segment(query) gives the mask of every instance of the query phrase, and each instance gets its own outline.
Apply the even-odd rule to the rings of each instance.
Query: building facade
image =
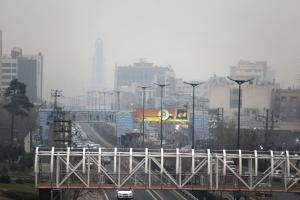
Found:
[[[9,86],[11,80],[17,78],[17,60],[12,58],[9,56],[2,56],[2,60],[1,75],[1,89],[3,90]]]
[[[273,109],[275,117],[283,121],[299,121],[300,119],[300,90],[292,89],[277,89],[274,95],[273,108]]]
[[[256,110],[261,111],[265,109],[270,109],[272,104],[271,103],[274,90],[274,86],[263,86],[246,84],[242,85],[241,92],[241,110]],[[209,107],[212,108],[220,108],[218,107],[224,108],[224,112],[232,114],[237,111],[238,107],[238,86],[234,84],[228,85],[213,85],[209,87]]]
[[[174,71],[170,66],[166,67],[161,66],[157,66],[152,63],[148,62],[144,59],[141,59],[140,61],[128,66],[116,66],[115,69],[115,87],[116,89],[121,88],[125,86],[129,87],[133,84],[142,85],[149,85],[153,83],[153,82],[162,83],[167,83],[174,82],[175,80],[175,75]]]
[[[267,61],[256,61],[255,63],[242,60],[238,62],[236,66],[234,66],[230,67],[230,75],[233,79],[237,79],[246,80],[252,78],[254,78],[253,82],[256,84],[262,85],[269,84],[275,84],[275,71],[272,69],[267,65]]]
[[[37,55],[22,55],[22,48],[15,48],[11,51],[11,55],[9,57],[8,55],[2,56],[1,75],[1,88],[2,90],[6,89],[9,85],[10,81],[17,78],[21,82],[26,83],[26,91],[27,95],[31,102],[37,103],[41,103],[42,99],[43,67],[43,57],[41,53]]]
[[[175,74],[173,69],[169,66],[158,66],[146,61],[145,59],[141,59],[140,61],[128,66],[115,66],[115,82],[114,86],[116,90],[121,90],[121,101],[126,104],[124,108],[131,109],[131,107],[140,106],[142,101],[142,94],[140,86],[151,86],[151,89],[147,89],[147,93],[146,100],[147,104],[154,106],[160,106],[160,97],[161,93],[159,87],[154,85],[153,83],[161,83],[169,85],[163,89],[163,93],[164,99],[171,97],[174,92],[175,88]]]

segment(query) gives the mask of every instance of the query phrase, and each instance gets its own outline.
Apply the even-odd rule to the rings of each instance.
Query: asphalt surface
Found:
[[[173,190],[134,190],[134,199],[149,200],[147,199],[158,200],[185,200],[186,198],[181,195],[179,191]],[[103,139],[96,131],[87,124],[85,124],[81,123],[80,125],[82,129],[87,135],[88,138],[92,141],[100,144],[104,146],[107,146],[108,142]],[[113,189],[109,190],[107,189],[103,192],[107,195],[104,195],[103,199],[107,199],[105,198],[108,197],[108,199],[117,199],[116,196],[116,190]]]
[[[185,199],[180,194],[173,190],[167,191],[169,190],[135,190],[133,191],[134,197],[134,199],[141,200],[160,200],[175,199],[173,200],[179,199],[177,200]],[[108,190],[104,190],[104,195],[106,198],[106,200],[113,200],[118,198],[116,196],[117,194],[116,190],[110,189],[106,189]]]

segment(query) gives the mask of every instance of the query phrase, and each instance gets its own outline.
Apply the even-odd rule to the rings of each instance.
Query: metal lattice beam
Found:
[[[198,150],[160,149],[108,149],[104,148],[94,149],[56,149],[58,148],[45,149],[37,148],[35,152],[35,163],[34,167],[35,175],[35,187],[40,188],[128,188],[153,189],[182,189],[205,190],[223,190],[232,191],[236,190],[251,191],[270,191],[293,192],[300,192],[300,170],[298,166],[300,163],[300,157],[298,153],[294,152],[279,152],[271,151],[267,152],[249,151],[224,151]],[[103,162],[107,156],[112,162],[109,164]]]

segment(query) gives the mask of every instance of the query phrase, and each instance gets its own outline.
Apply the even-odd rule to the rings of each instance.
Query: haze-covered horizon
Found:
[[[67,96],[77,95],[82,93],[88,87],[91,76],[95,42],[100,37],[103,43],[104,62],[110,87],[113,86],[113,71],[115,64],[122,65],[132,64],[142,58],[157,65],[171,65],[177,77],[187,80],[206,80],[213,75],[225,76],[229,74],[229,66],[236,65],[239,60],[248,60],[252,62],[265,59],[276,71],[276,77],[283,87],[298,85],[296,74],[300,74],[300,11],[300,0],[264,0],[229,0],[225,1],[207,0],[192,0],[188,1],[178,0],[150,0],[92,0],[88,1],[56,0],[29,0],[25,1],[11,0],[0,0],[0,28],[3,33],[3,53],[8,55],[14,46],[22,47],[24,54],[36,54],[41,51],[44,56],[44,96],[52,89],[62,89]]]

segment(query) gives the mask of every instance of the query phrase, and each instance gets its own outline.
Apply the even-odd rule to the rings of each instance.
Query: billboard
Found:
[[[131,112],[121,111],[116,113],[116,128],[117,136],[120,137],[121,135],[125,135],[127,133],[132,131],[133,127],[132,113]]]
[[[177,109],[171,108],[173,109],[163,109],[162,112],[162,119],[163,121],[176,122],[187,122],[188,120],[187,110],[185,109]],[[159,122],[161,119],[161,114],[160,109],[156,108],[146,108],[148,109],[144,109],[144,118],[145,122]],[[139,109],[135,109],[133,113],[134,119],[136,121],[142,121],[143,117],[143,109],[141,108],[137,108]]]
[[[208,112],[204,111],[195,111],[195,125],[194,123],[195,129],[195,136],[196,140],[208,139],[209,137],[208,120]]]
[[[54,111],[45,109],[43,110],[39,110],[38,115],[37,122],[38,124],[41,142],[42,144],[46,144],[48,143],[49,135],[50,124],[52,121],[53,116],[53,112]]]

